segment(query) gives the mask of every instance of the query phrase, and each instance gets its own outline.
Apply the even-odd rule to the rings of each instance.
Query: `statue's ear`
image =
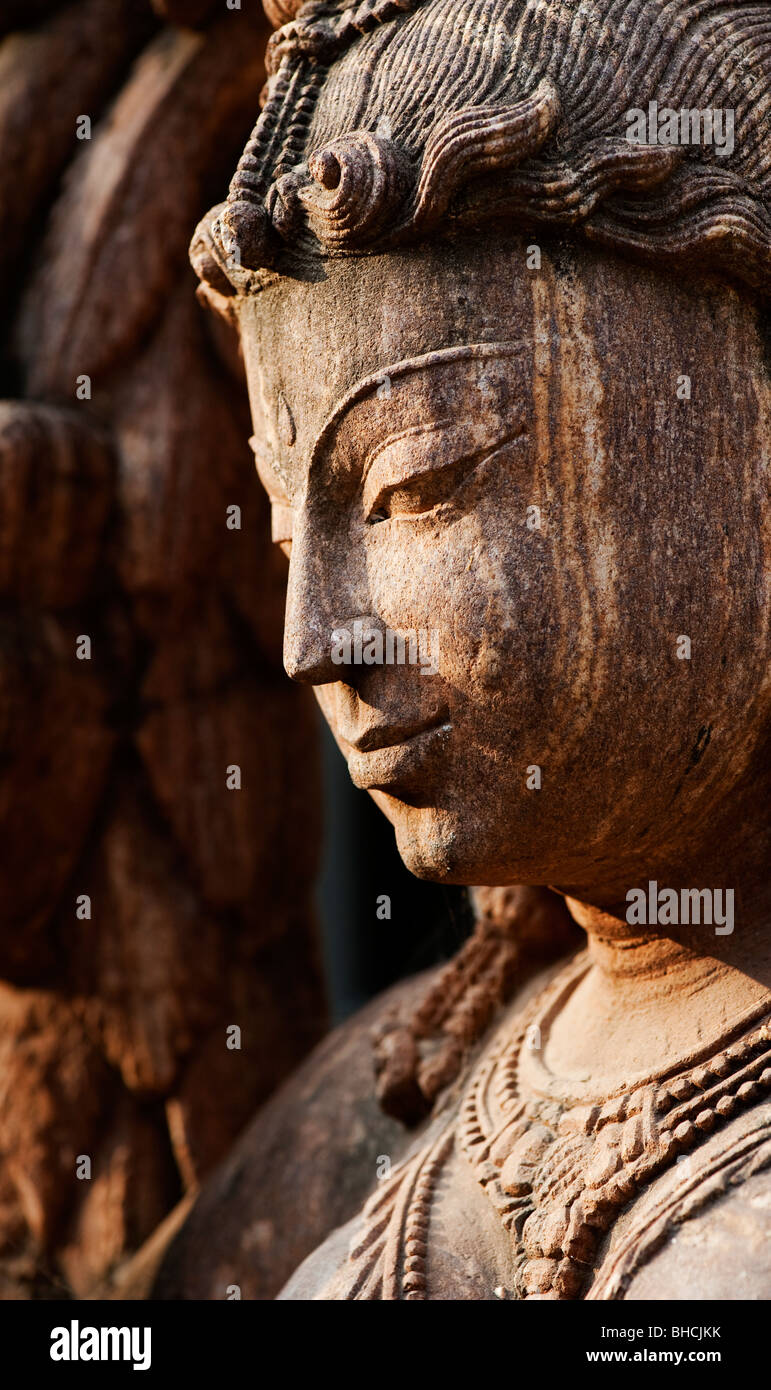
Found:
[[[230,318],[230,310],[224,302],[238,292],[248,291],[252,271],[269,267],[274,259],[276,238],[272,233],[268,216],[263,206],[242,200],[232,201],[228,200],[213,207],[197,225],[189,249],[190,261],[201,282],[200,297]]]
[[[224,266],[222,250],[212,231],[213,224],[227,205],[222,202],[209,210],[197,225],[191,241],[189,252],[190,261],[202,285],[205,297],[207,291],[214,291],[218,297],[231,297],[235,292],[235,287],[229,279]]]

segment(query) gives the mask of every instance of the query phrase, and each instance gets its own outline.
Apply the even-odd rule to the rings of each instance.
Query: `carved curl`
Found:
[[[471,108],[452,113],[441,119],[432,131],[426,146],[413,207],[403,229],[426,232],[440,220],[459,188],[472,178],[515,165],[536,153],[556,128],[560,112],[559,94],[551,81],[545,78],[531,95],[512,106]]]
[[[734,6],[723,0],[597,0],[592,8],[548,0],[534,6],[515,0],[320,0],[298,6],[294,0],[268,0],[273,19],[289,19],[271,40],[268,65],[272,73],[267,102],[234,176],[226,205],[196,237],[195,260],[199,275],[219,293],[256,290],[264,268],[279,267],[283,254],[327,256],[389,248],[426,235],[441,225],[477,224],[494,215],[579,227],[590,240],[670,267],[701,260],[769,293],[771,281],[771,3],[755,0]],[[631,107],[646,111],[650,101],[675,109],[731,109],[736,121],[735,148],[718,157],[714,148],[635,144],[625,137]]]
[[[285,240],[301,229],[304,222],[322,245],[332,250],[356,244],[364,246],[373,240],[403,201],[410,186],[411,172],[409,161],[390,141],[362,130],[335,140],[313,154],[307,164],[277,180],[269,193],[267,207],[273,227]]]

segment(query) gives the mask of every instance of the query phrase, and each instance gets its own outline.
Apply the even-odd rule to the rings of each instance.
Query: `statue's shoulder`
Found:
[[[383,1068],[380,1079],[389,1081],[387,1104],[406,1109],[417,1068],[409,1060],[410,1020],[426,1020],[428,1006],[449,987],[441,966],[394,986],[329,1034],[254,1118],[226,1159],[205,1183],[197,1201],[167,1249],[154,1284],[153,1297],[169,1299],[225,1298],[228,1286],[237,1285],[243,1298],[271,1298],[287,1283],[283,1298],[352,1298],[349,1252],[360,1228],[366,1247],[361,1257],[363,1267],[378,1254],[367,1199],[377,1194],[395,1199],[389,1219],[395,1230],[400,1221],[399,1188],[407,1173],[433,1163],[432,1146],[456,1112],[468,1072],[532,997],[558,968],[554,964],[514,989],[510,1000],[488,1026],[476,1019],[474,1041],[455,1058],[439,1028],[429,1036],[426,1057],[433,1067],[445,1048],[447,1065],[433,1078],[445,1082],[433,1114],[409,1128],[385,1112],[376,1089],[376,1057]],[[496,1253],[490,1267],[499,1263],[503,1229],[463,1164],[457,1166],[464,1185],[464,1210],[472,1211],[476,1230],[490,1226],[487,1242]],[[487,1298],[493,1287],[484,1261],[471,1283]],[[465,1289],[470,1284],[467,1267],[457,1275]],[[379,1276],[369,1271],[374,1286]]]
[[[703,1145],[692,1157],[676,1163],[673,1169],[652,1183],[615,1225],[589,1296],[593,1299],[662,1300],[766,1300],[771,1298],[771,1104],[761,1104],[736,1119]]]
[[[166,1253],[155,1282],[154,1298],[225,1298],[228,1285],[238,1285],[243,1298],[271,1298],[310,1251],[357,1212],[378,1177],[378,1162],[395,1161],[414,1136],[400,1123],[382,1111],[375,1092],[373,1036],[393,1012],[410,1008],[432,983],[433,970],[397,984],[331,1031],[255,1116],[225,1160],[205,1183],[195,1204]]]
[[[367,1201],[355,1217],[334,1232],[298,1266],[278,1297],[286,1301],[391,1300],[495,1301],[515,1284],[516,1247],[463,1151],[461,1140],[463,1100],[470,1075],[486,1067],[499,1050],[501,1036],[507,1036],[526,1004],[549,982],[559,967],[554,964],[519,985],[504,1012],[484,1030],[439,1098],[433,1112],[419,1128],[413,1130],[397,1162],[378,1174]]]

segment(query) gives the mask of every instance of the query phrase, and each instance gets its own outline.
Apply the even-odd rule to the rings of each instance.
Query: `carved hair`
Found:
[[[433,230],[495,219],[576,227],[595,242],[668,266],[710,265],[767,292],[771,285],[771,4],[752,0],[393,0],[296,4],[291,0],[268,0],[268,13],[278,20],[295,13],[269,40],[267,101],[232,181],[228,198],[199,228],[190,252],[200,277],[222,293],[254,292],[284,258],[362,254],[420,240]],[[646,111],[653,100],[661,110],[733,112],[734,148],[720,153],[712,143],[667,145],[634,143],[627,138],[630,109]]]

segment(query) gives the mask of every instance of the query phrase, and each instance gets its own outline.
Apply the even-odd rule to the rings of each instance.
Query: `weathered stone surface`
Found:
[[[485,0],[368,0],[307,6],[268,0],[270,21],[289,24],[269,46],[266,103],[224,200],[199,225],[191,255],[207,302],[223,315],[221,377],[185,303],[178,252],[206,197],[224,193],[226,146],[255,107],[262,66],[248,20],[226,15],[201,36],[180,26],[151,44],[68,178],[23,304],[17,338],[27,391],[71,405],[74,377],[88,371],[97,388],[83,415],[117,438],[121,463],[113,545],[104,566],[88,551],[72,592],[106,640],[85,701],[62,664],[71,616],[10,614],[3,745],[9,758],[8,867],[30,861],[32,813],[23,773],[55,796],[42,819],[46,872],[11,889],[22,932],[6,940],[0,1033],[11,1071],[0,1114],[0,1197],[9,1280],[35,1288],[44,1254],[79,1293],[108,1278],[178,1196],[201,1182],[246,1116],[315,1035],[320,1003],[307,911],[315,839],[309,712],[275,678],[281,562],[256,564],[265,512],[239,474],[249,431],[289,574],[283,663],[294,680],[314,688],[356,780],[389,816],[404,860],[420,876],[499,889],[458,962],[337,1033],[257,1119],[182,1226],[157,1288],[220,1298],[229,1281],[262,1298],[302,1259],[281,1297],[347,1299],[637,1298],[657,1271],[674,1299],[699,1276],[681,1236],[704,1237],[718,1257],[695,1292],[730,1298],[740,1257],[756,1247],[771,1155],[771,949],[768,944],[771,777],[767,496],[771,418],[765,305],[771,285],[768,57],[757,12],[705,5],[492,6]],[[50,1179],[50,1144],[88,1072],[96,1077],[93,1103],[62,1151],[84,1142],[100,1154],[100,1180],[64,1219],[68,1183]],[[735,114],[732,142],[629,138],[629,111],[652,103]],[[361,622],[377,640],[406,631],[432,637],[433,662],[358,662],[332,635]],[[112,939],[89,954],[89,922],[65,946],[70,884],[84,871],[116,917]],[[543,979],[531,976],[544,940],[567,947],[566,915],[537,885],[556,885],[590,949]],[[680,913],[681,896],[704,887],[727,930]],[[404,1153],[405,1133],[378,1106],[422,1128],[407,1160],[373,1175],[373,1157]],[[53,179],[63,153],[20,164],[32,197]],[[231,403],[239,370],[232,329],[240,328],[253,425]],[[244,525],[217,554],[226,477]],[[181,658],[180,637],[199,613],[206,655]],[[72,817],[62,826],[64,747],[75,765]],[[216,1039],[242,1017],[245,1048],[228,1056]],[[169,4],[172,21],[202,22],[198,5]],[[18,1109],[16,1076],[37,1100],[29,1119]],[[71,1039],[74,1068],[55,1052],[54,1033]],[[649,915],[651,882],[672,896]],[[766,1270],[758,1266],[749,1293],[766,1295]],[[629,892],[643,896],[646,915],[629,916]],[[20,90],[27,105],[36,81],[27,67]],[[60,565],[70,542],[45,539]]]
[[[273,25],[277,27],[290,21],[295,16],[303,0],[265,0],[264,8],[268,17]]]
[[[221,1165],[206,1183],[179,1235],[164,1255],[152,1295],[162,1299],[222,1299],[229,1284],[240,1284],[243,1298],[272,1299],[293,1269],[333,1227],[349,1219],[374,1181],[380,1155],[395,1164],[408,1139],[403,1128],[380,1110],[373,1089],[369,1031],[387,1009],[415,1001],[426,983],[421,978],[394,988],[351,1021],[334,1030],[258,1114]]]
[[[408,1014],[380,1018],[376,1043],[381,1102],[413,1124],[434,1104],[412,1152],[295,1272],[280,1297],[378,1300],[634,1298],[646,1261],[656,1254],[670,1296],[729,1296],[734,1259],[702,1281],[673,1233],[704,1209],[702,1235],[753,1250],[748,1211],[711,1205],[771,1164],[771,949],[769,945],[771,825],[768,471],[771,430],[766,304],[771,288],[771,106],[745,99],[746,56],[766,97],[771,71],[754,12],[643,4],[529,8],[471,0],[345,0],[320,7],[268,4],[273,23],[294,19],[268,45],[268,98],[222,203],[200,222],[190,252],[210,306],[241,329],[259,474],[272,503],[273,536],[290,560],[283,661],[292,678],[313,688],[352,773],[387,815],[408,868],[444,883],[556,885],[590,949],[521,992],[523,957],[558,920],[544,899],[519,899],[510,934],[496,923],[507,904],[496,898],[461,958]],[[389,634],[430,635],[431,660],[387,656]],[[640,134],[629,123],[666,108],[678,130]],[[347,1093],[330,1070],[322,1079],[325,1109]],[[289,1166],[299,1193],[306,1186],[300,1135]],[[711,915],[691,912],[703,884]],[[763,1267],[748,1288],[766,1296]],[[207,1220],[228,1207],[223,1189]]]
[[[638,1275],[629,1282],[624,1295],[629,1300],[668,1302],[690,1300],[697,1289],[700,1299],[767,1301],[771,1295],[771,1268],[768,1261],[771,1244],[771,1197],[768,1171],[751,1174],[737,1189],[719,1192],[703,1211],[695,1210],[687,1221],[674,1227],[669,1240],[643,1264]]]

